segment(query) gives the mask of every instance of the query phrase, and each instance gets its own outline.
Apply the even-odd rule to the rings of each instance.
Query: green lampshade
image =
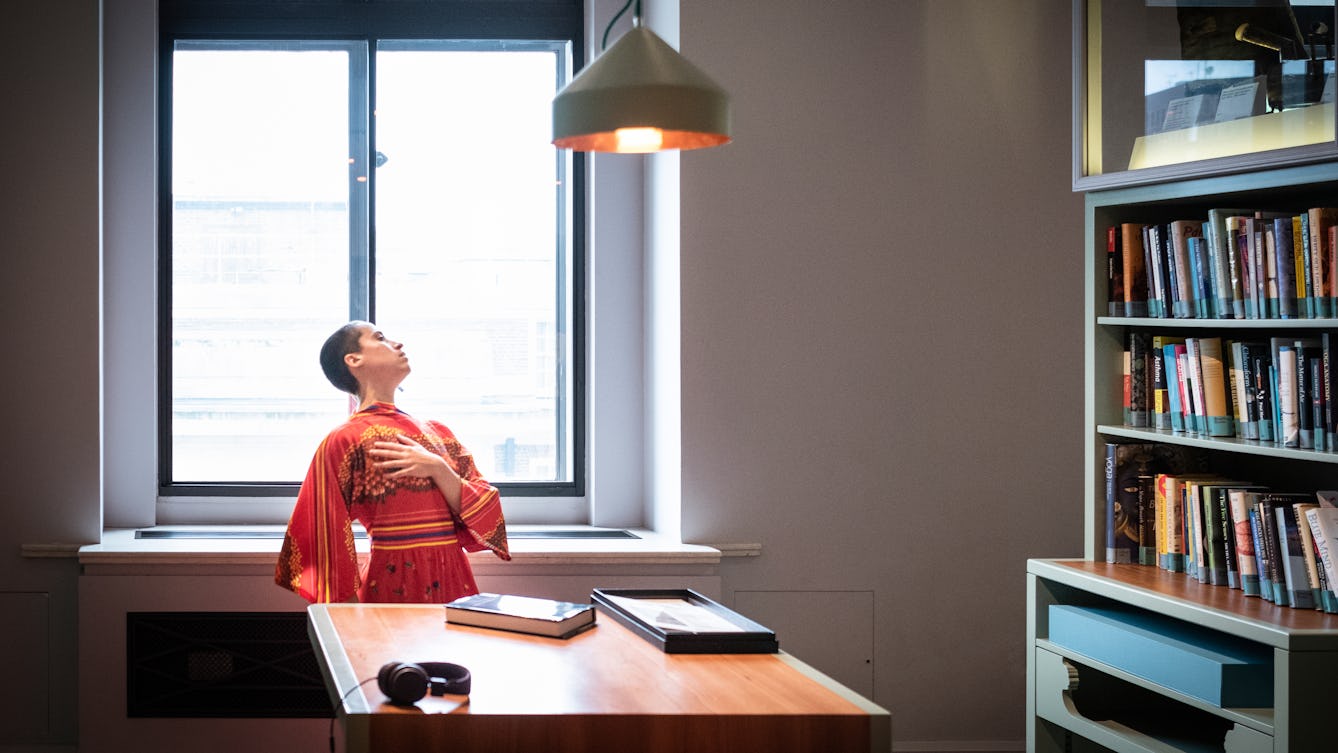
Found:
[[[729,99],[725,91],[649,29],[637,25],[577,75],[553,100],[553,145],[580,151],[627,152],[648,152],[672,149],[692,149],[726,144],[731,140]]]

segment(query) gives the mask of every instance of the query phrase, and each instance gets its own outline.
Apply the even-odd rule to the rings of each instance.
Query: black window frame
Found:
[[[566,42],[569,52],[568,78],[583,65],[584,38],[583,1],[574,0],[244,0],[222,3],[215,0],[161,0],[159,5],[158,164],[158,332],[158,492],[161,497],[282,497],[295,495],[301,483],[172,483],[172,194],[172,55],[178,41],[283,40],[366,43],[371,69],[362,73],[372,87],[377,40],[536,41]],[[570,185],[571,320],[567,323],[571,342],[571,362],[559,365],[558,383],[571,382],[571,479],[558,482],[495,482],[501,494],[523,497],[584,497],[586,486],[586,260],[587,256],[585,155],[578,152],[571,154]],[[367,233],[365,264],[350,258],[350,288],[361,286],[368,298],[360,303],[350,294],[350,318],[370,319],[375,316],[375,182],[373,178],[364,202],[350,203],[350,233]],[[367,157],[375,152],[374,126],[368,113],[354,110],[349,114],[366,127]],[[564,304],[565,286],[559,286],[559,305]]]

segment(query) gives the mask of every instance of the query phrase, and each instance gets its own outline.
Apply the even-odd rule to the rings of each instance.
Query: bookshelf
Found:
[[[1338,162],[1323,162],[1089,192],[1085,204],[1085,424],[1084,557],[1079,560],[1032,560],[1028,562],[1028,751],[1299,751],[1332,749],[1332,687],[1338,679],[1338,615],[1282,606],[1148,565],[1117,565],[1105,563],[1105,443],[1112,440],[1184,445],[1202,450],[1211,470],[1286,491],[1338,488],[1338,452],[1294,448],[1263,442],[1124,425],[1122,356],[1131,331],[1229,339],[1278,335],[1315,336],[1322,332],[1338,333],[1338,319],[1185,319],[1107,316],[1106,228],[1119,223],[1160,223],[1189,218],[1207,219],[1209,209],[1221,207],[1297,212],[1313,207],[1338,205]],[[1052,605],[1116,609],[1187,631],[1192,642],[1221,640],[1271,656],[1272,706],[1239,709],[1212,703],[1114,662],[1101,661],[1051,641]]]

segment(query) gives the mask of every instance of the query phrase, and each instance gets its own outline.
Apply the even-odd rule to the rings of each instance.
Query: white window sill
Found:
[[[171,526],[176,530],[189,530],[190,538],[135,538],[136,529],[111,529],[104,532],[100,543],[75,547],[59,544],[31,544],[24,547],[25,557],[77,557],[85,575],[143,573],[160,567],[183,568],[272,569],[280,547],[282,526]],[[616,568],[622,571],[651,567],[658,572],[672,571],[697,572],[714,571],[723,557],[757,556],[761,546],[750,544],[711,546],[682,543],[648,530],[633,529],[636,538],[512,538],[510,542],[511,562],[502,561],[488,551],[469,554],[471,565],[477,574],[521,574],[540,567],[543,571],[568,566]],[[356,539],[356,548],[361,555],[370,551],[367,539]],[[519,531],[543,530],[546,526],[514,526]],[[551,526],[568,530],[573,526]],[[217,538],[208,534],[217,531]]]

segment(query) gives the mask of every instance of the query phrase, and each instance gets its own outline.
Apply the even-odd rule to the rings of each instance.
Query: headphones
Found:
[[[469,695],[471,686],[471,676],[468,669],[458,664],[443,662],[423,662],[419,663],[391,662],[382,666],[378,673],[378,687],[393,705],[410,706],[430,692],[434,696],[448,694]]]

